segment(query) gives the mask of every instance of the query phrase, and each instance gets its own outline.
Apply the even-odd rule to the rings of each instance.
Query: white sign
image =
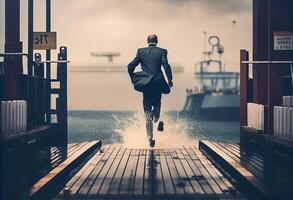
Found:
[[[33,49],[36,50],[56,49],[57,45],[56,32],[34,32],[33,35]]]
[[[278,32],[274,32],[274,50],[293,50],[293,32],[280,31]]]

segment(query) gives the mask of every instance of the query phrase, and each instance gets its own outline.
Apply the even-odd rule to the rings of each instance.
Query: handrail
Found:
[[[243,61],[240,63],[245,64],[293,64],[293,61]]]
[[[0,53],[0,57],[14,56],[28,56],[28,54],[26,53]]]
[[[56,64],[60,63],[62,64],[63,63],[69,63],[71,62],[66,60],[62,60],[56,61],[58,60],[54,61],[33,61],[38,64],[52,63],[50,64],[54,63],[58,63]]]

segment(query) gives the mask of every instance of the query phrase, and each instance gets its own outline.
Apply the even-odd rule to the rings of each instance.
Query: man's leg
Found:
[[[154,107],[152,112],[154,119],[155,123],[156,122],[159,120],[160,116],[161,104],[161,100],[162,94],[159,92],[154,95],[154,99],[152,100],[154,100],[153,105]]]
[[[153,130],[152,113],[152,107],[150,95],[148,92],[144,92],[146,93],[143,93],[143,104],[146,120],[146,128],[147,134],[149,139],[152,139],[153,137]]]

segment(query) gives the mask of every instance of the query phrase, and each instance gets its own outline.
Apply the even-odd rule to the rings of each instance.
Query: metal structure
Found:
[[[253,62],[248,62],[248,53],[245,49],[241,51],[241,88],[241,125],[245,127],[246,109],[245,102],[250,101],[260,104],[265,105],[267,109],[265,117],[267,122],[265,131],[269,134],[273,134],[273,107],[281,104],[283,95],[284,95],[292,90],[290,74],[290,67],[284,67],[284,63],[290,66],[293,55],[292,49],[284,50],[278,50],[274,49],[275,40],[274,35],[275,32],[280,31],[293,32],[293,21],[292,23],[293,14],[291,10],[293,2],[289,0],[277,1],[279,0],[254,0],[253,3],[253,58]],[[253,80],[248,80],[248,64],[253,64]]]
[[[1,64],[1,71],[0,76],[1,88],[0,95],[1,101],[26,100],[28,112],[27,131],[29,132],[42,126],[48,126],[51,131],[51,135],[57,134],[57,141],[61,144],[67,144],[67,55],[67,51],[66,47],[60,47],[60,50],[57,61],[51,61],[51,51],[46,49],[46,60],[42,62],[41,54],[37,53],[34,55],[33,43],[34,23],[34,0],[28,0],[28,52],[24,54],[22,47],[22,43],[20,40],[20,0],[5,0],[5,53],[0,53],[0,57],[4,57],[4,61]],[[51,32],[51,0],[46,0],[46,31]],[[57,79],[51,79],[51,68],[53,64],[57,64]],[[51,99],[52,95],[57,96],[56,108],[52,108]],[[23,65],[23,58],[27,58],[27,74],[24,74]],[[52,88],[54,82],[58,82],[60,86],[59,88]],[[56,119],[54,123],[51,123],[52,115],[56,115]]]

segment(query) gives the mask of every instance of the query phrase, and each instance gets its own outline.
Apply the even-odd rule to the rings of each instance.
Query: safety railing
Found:
[[[242,49],[241,54],[241,87],[240,91],[241,95],[240,99],[241,103],[240,113],[241,113],[241,126],[247,126],[260,131],[266,133],[293,139],[293,116],[291,109],[284,101],[288,102],[287,96],[291,96],[293,92],[293,61],[289,60],[259,61],[249,61],[248,51]],[[253,94],[258,94],[253,91],[255,87],[253,86],[256,80],[249,78],[249,70],[256,66],[263,67],[268,67],[267,74],[261,74],[267,79],[268,83],[263,90],[268,89],[266,93],[267,97],[266,103],[262,104],[254,101]],[[277,74],[275,71],[272,75],[272,70],[276,69],[279,70]],[[283,88],[277,88],[276,85],[283,85]],[[273,80],[272,82],[272,76],[276,76],[278,77]],[[277,91],[278,95],[272,95]],[[276,82],[278,81],[282,81],[282,83]],[[248,67],[252,65],[252,68]]]
[[[32,68],[32,74],[21,74],[15,77],[17,78],[16,82],[20,83],[20,91],[19,98],[14,100],[6,100],[3,91],[5,90],[4,85],[6,76],[5,71],[5,61],[0,63],[0,72],[1,90],[1,99],[2,110],[0,107],[1,117],[1,129],[0,136],[17,134],[19,132],[28,131],[40,126],[47,125],[55,125],[57,128],[57,132],[62,132],[62,141],[67,140],[67,65],[70,61],[67,61],[67,47],[60,47],[58,55],[58,60],[54,61],[42,61],[40,53],[36,53]],[[25,119],[26,124],[25,128],[12,128],[20,126],[18,124],[10,126],[11,120],[15,118],[16,119]],[[0,57],[27,56],[27,53],[0,53]],[[57,79],[51,79],[51,70],[47,70],[46,67],[53,67],[56,63],[57,71]],[[20,108],[16,100],[26,102],[26,112],[17,109]],[[56,108],[53,108],[51,102],[52,95],[56,95]],[[59,82],[59,88],[52,88],[52,82]],[[52,115],[56,115],[56,122],[52,124],[51,120]],[[26,118],[22,117],[22,118],[18,115],[18,110],[22,115],[26,115]],[[44,65],[49,62],[52,65]],[[6,116],[10,116],[8,120]],[[19,120],[23,123],[24,120]]]

